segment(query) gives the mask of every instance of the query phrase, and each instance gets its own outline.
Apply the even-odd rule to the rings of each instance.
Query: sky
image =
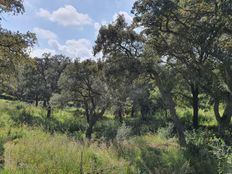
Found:
[[[22,15],[13,16],[9,15],[3,15],[4,19],[2,23],[3,27],[13,31],[18,31],[22,33],[29,31],[36,33],[38,42],[31,52],[31,57],[41,57],[42,53],[62,54],[74,59],[74,58],[78,58],[82,60],[90,58],[94,58],[92,52],[92,48],[97,37],[97,34],[100,26],[111,22],[115,20],[118,14],[123,14],[129,24],[133,16],[130,12],[135,0],[55,0],[51,1],[45,0],[24,0],[25,13]]]

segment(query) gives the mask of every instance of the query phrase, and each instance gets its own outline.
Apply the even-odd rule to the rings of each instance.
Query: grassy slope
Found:
[[[46,173],[53,174],[61,174],[65,173],[72,174],[95,174],[99,173],[104,174],[142,174],[159,173],[164,174],[175,173],[177,174],[192,173],[190,166],[190,161],[185,157],[184,152],[179,146],[175,138],[170,139],[166,137],[166,129],[161,130],[156,134],[146,134],[142,136],[123,137],[113,141],[106,143],[97,140],[90,143],[83,138],[83,133],[86,123],[82,117],[76,118],[75,109],[57,110],[53,111],[53,119],[46,119],[46,111],[24,103],[12,101],[0,100],[0,162],[3,168],[0,173],[7,174],[5,173],[42,174]],[[125,128],[121,132],[123,133],[127,130]]]
[[[53,112],[53,120],[47,120],[45,111],[41,108],[36,108],[33,106],[18,102],[10,101],[0,100],[0,109],[1,113],[0,132],[1,141],[3,146],[1,149],[1,159],[4,159],[4,168],[1,173],[60,173],[79,173],[83,170],[84,173],[97,173],[97,171],[101,173],[141,173],[140,169],[148,172],[150,168],[159,171],[159,162],[166,163],[168,170],[172,170],[179,162],[173,162],[180,158],[183,162],[178,164],[184,164],[184,161],[179,155],[180,151],[175,139],[168,141],[155,135],[148,135],[141,137],[131,137],[128,141],[120,140],[120,142],[107,144],[96,142],[89,144],[85,140],[79,141],[65,134],[66,130],[73,130],[72,126],[77,126],[84,121],[80,118],[76,122],[73,110],[63,111],[58,110]],[[160,157],[155,167],[151,160],[147,160],[147,158],[153,159]],[[55,130],[52,134],[48,133],[51,128]],[[153,154],[151,157],[151,149]]]

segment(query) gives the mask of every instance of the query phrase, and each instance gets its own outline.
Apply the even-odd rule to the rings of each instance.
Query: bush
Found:
[[[127,138],[127,141],[119,142],[115,143],[114,145],[117,150],[119,157],[122,157],[129,161],[134,172],[140,174],[146,174],[155,173],[168,174],[172,173],[175,174],[187,174],[190,172],[190,168],[189,161],[187,161],[182,150],[177,143],[176,139],[169,139],[169,140],[162,136],[156,135],[151,135],[147,135],[139,136],[140,137]]]
[[[152,115],[151,115],[145,120],[141,120],[141,118],[129,118],[125,120],[126,125],[131,127],[132,130],[131,134],[134,135],[145,135],[149,133],[154,133],[160,128],[164,127],[168,125],[170,121],[170,119],[166,117],[164,112],[157,112],[156,114]]]
[[[108,141],[115,139],[116,135],[117,135],[117,131],[120,126],[121,123],[119,121],[111,120],[103,120],[99,122],[98,121],[95,127],[95,134],[96,138],[100,138],[105,140]]]
[[[123,123],[118,129],[117,131],[116,140],[118,142],[123,141],[128,139],[131,133],[131,128],[125,125],[127,124]]]
[[[225,145],[224,141],[221,139],[216,137],[212,132],[199,130],[198,132],[192,132],[187,134],[187,146],[185,150],[185,154],[188,159],[190,160],[190,164],[193,170],[193,173],[202,174],[208,173],[213,174],[221,174],[226,173],[229,169],[229,154],[230,149],[229,147]]]

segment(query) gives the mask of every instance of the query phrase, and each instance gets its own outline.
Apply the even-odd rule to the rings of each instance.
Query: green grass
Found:
[[[175,139],[167,139],[159,135],[149,135],[138,137],[134,137],[122,142],[115,142],[112,144],[108,144],[97,142],[90,143],[86,141],[83,142],[75,141],[63,134],[52,134],[46,133],[42,130],[24,127],[22,132],[18,132],[21,136],[5,143],[4,150],[5,167],[3,173],[22,173],[29,174],[33,173],[37,174],[52,173],[50,174],[65,173],[73,174],[80,173],[82,169],[84,173],[116,174],[149,173],[149,171],[154,171],[164,173],[168,173],[172,171],[176,173],[182,173],[189,170],[189,165]]]
[[[162,124],[165,120],[161,113],[153,118],[150,122],[141,123],[140,119],[130,120],[128,117],[123,125],[109,117],[97,123],[94,135],[95,139],[90,142],[84,138],[84,133],[86,126],[86,122],[83,116],[73,108],[66,108],[62,110],[56,109],[52,111],[52,118],[46,118],[46,110],[41,107],[36,107],[32,105],[21,102],[14,101],[0,100],[0,173],[7,174],[67,174],[149,174],[153,173],[164,174],[197,174],[205,174],[204,171],[217,171],[218,160],[213,158],[216,156],[211,151],[207,138],[202,138],[201,134],[197,134],[189,133],[190,137],[196,137],[191,139],[191,143],[185,148],[180,147],[177,141],[177,138],[172,136],[172,125],[162,128],[158,128],[157,124]],[[178,113],[182,118],[191,117],[190,110],[184,110],[177,108]],[[216,153],[223,151],[224,146],[216,146]],[[212,119],[210,110],[208,113],[201,113]],[[228,164],[231,164],[232,155],[228,155]],[[210,125],[214,125],[216,120],[211,120]],[[203,119],[202,124],[208,122]],[[203,170],[195,170],[202,167]],[[213,167],[211,164],[212,160],[214,163]],[[149,134],[148,130],[153,129]],[[135,132],[139,131],[140,136]]]
[[[213,109],[204,110],[200,109],[199,112],[199,124],[202,126],[216,126],[217,124],[217,122],[214,114]],[[192,123],[192,109],[190,108],[185,108],[177,107],[177,113],[179,117],[183,119],[186,123],[191,125]],[[222,107],[220,110],[222,111]]]
[[[119,173],[126,174],[135,173],[139,173],[143,170],[147,172],[153,168],[149,169],[153,164],[149,164],[153,161],[157,171],[160,170],[156,159],[159,154],[150,158],[144,157],[145,151],[149,152],[151,149],[155,149],[164,155],[165,161],[170,161],[169,164],[173,162],[180,150],[176,150],[174,154],[173,151],[178,146],[175,139],[168,141],[158,136],[152,135],[148,135],[141,137],[131,137],[128,141],[122,142],[106,143],[97,141],[89,143],[84,139],[83,141],[77,140],[68,136],[69,132],[55,131],[58,133],[52,132],[48,129],[44,129],[47,125],[51,126],[49,122],[46,118],[46,110],[40,107],[34,107],[33,105],[12,101],[0,100],[1,119],[3,123],[0,128],[0,137],[2,140],[2,159],[4,156],[4,169],[1,173],[34,173],[38,174],[51,173],[62,173],[81,173],[82,169],[84,174],[91,173],[110,173],[114,174]],[[53,123],[55,128],[58,125],[66,126],[76,118],[75,111],[73,108],[62,110],[57,110],[53,111]],[[79,123],[83,118],[79,117],[78,119]],[[120,151],[122,147],[125,151]],[[111,123],[114,120],[110,119]]]
[[[60,173],[81,173],[81,169],[86,173],[92,173],[98,171],[102,173],[108,173],[110,174],[121,172],[125,174],[129,167],[129,163],[122,159],[118,158],[114,151],[110,148],[106,147],[105,144],[99,144],[93,143],[89,145],[86,143],[82,143],[72,140],[66,136],[58,134],[52,135],[43,132],[39,130],[32,130],[29,136],[25,136],[18,140],[11,141],[5,144],[5,151],[4,155],[5,161],[5,171],[2,173],[26,173],[30,174],[32,173],[36,174],[53,173],[55,174]]]

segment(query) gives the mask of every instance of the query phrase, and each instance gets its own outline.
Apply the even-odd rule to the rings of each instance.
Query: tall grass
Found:
[[[0,173],[7,174],[80,174],[185,174],[204,174],[208,171],[212,173],[226,174],[231,171],[232,161],[232,153],[223,141],[210,132],[205,132],[204,128],[198,132],[189,132],[187,138],[188,145],[184,148],[179,146],[174,136],[173,126],[168,124],[167,118],[160,113],[151,117],[148,121],[141,122],[140,118],[126,118],[123,124],[110,118],[106,118],[98,122],[95,128],[94,139],[90,142],[85,139],[83,135],[86,126],[86,122],[83,116],[73,108],[54,109],[52,113],[52,118],[46,118],[46,109],[21,102],[13,101],[0,100]],[[178,110],[179,115],[185,119],[191,116],[189,110]],[[202,125],[207,120],[202,120]],[[167,127],[160,128],[160,125]]]
[[[8,173],[43,174],[47,173],[52,174],[63,174],[67,173],[71,174],[82,173],[104,173],[108,174],[123,173],[127,173],[127,170],[129,170],[129,163],[122,159],[123,158],[118,158],[115,152],[112,148],[108,148],[105,144],[90,143],[92,144],[77,142],[69,139],[67,136],[58,134],[52,135],[36,130],[38,131],[32,131],[30,137],[25,137],[21,139],[16,141],[12,141],[5,144],[5,151],[4,155],[5,161],[5,171],[2,173]]]

